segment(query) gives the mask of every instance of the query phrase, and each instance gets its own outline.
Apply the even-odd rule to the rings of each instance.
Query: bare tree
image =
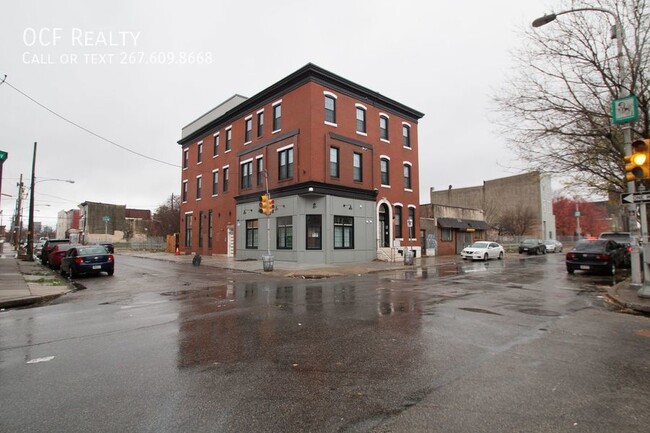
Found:
[[[619,97],[619,87],[621,83],[638,98],[640,118],[632,127],[632,140],[648,136],[649,125],[648,112],[650,97],[648,66],[650,62],[650,8],[647,0],[564,0],[558,5],[557,12],[579,8],[603,8],[614,12],[619,18],[625,33],[623,54],[625,77],[620,77],[617,56],[617,41],[612,38],[614,19],[609,14],[596,11],[587,11],[564,14],[544,27],[523,29],[522,47],[514,54],[518,72],[504,86],[494,98],[500,117],[499,122],[514,151],[534,169],[570,177],[570,183],[584,185],[596,192],[621,191],[625,189],[623,159],[625,154],[621,128],[611,122],[611,101]]]
[[[154,219],[160,223],[160,229],[163,234],[169,234],[178,233],[180,229],[180,196],[172,194],[168,199],[157,208],[154,215]]]
[[[517,207],[504,211],[498,218],[497,227],[498,225],[500,231],[518,237],[529,233],[530,229],[535,225],[536,221],[535,213],[533,211],[530,207]]]

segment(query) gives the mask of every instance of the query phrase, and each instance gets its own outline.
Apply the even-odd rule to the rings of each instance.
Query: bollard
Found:
[[[275,258],[271,255],[263,255],[263,270],[266,272],[273,271],[273,258]]]

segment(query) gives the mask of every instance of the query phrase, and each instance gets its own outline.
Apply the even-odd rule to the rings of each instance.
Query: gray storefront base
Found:
[[[371,261],[376,258],[376,203],[372,201],[324,195],[310,195],[275,198],[275,212],[268,218],[269,230],[267,230],[267,216],[258,212],[257,203],[241,204],[237,206],[236,257],[242,260],[249,259],[262,260],[262,256],[267,254],[267,237],[270,238],[270,254],[274,256],[274,261],[291,261],[310,264],[358,263]],[[353,217],[354,249],[334,249],[334,216]],[[322,215],[321,250],[306,249],[307,233],[306,221],[308,215]],[[292,217],[292,249],[277,249],[277,219],[281,217]],[[246,220],[257,220],[257,248],[246,248]]]

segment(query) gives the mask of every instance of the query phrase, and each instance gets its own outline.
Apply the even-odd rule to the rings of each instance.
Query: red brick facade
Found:
[[[299,253],[303,234],[299,217],[313,212],[304,209],[323,208],[317,200],[326,196],[348,200],[342,205],[355,214],[353,230],[357,245],[371,241],[359,237],[364,224],[373,224],[377,235],[371,245],[395,246],[394,239],[400,239],[401,246],[419,246],[418,121],[423,114],[313,65],[309,64],[251,98],[239,101],[223,113],[218,112],[193,131],[189,128],[179,142],[182,147],[181,251],[205,254],[234,254],[244,243],[236,237],[247,236],[246,247],[257,240],[242,225],[252,213],[257,217],[259,196],[266,191],[265,179],[258,171],[261,163],[268,174],[268,188],[279,209],[278,216],[295,206],[292,244]],[[326,121],[325,97],[334,101],[333,121]],[[358,131],[357,108],[365,109],[365,133]],[[343,213],[333,205],[340,202],[329,200],[323,217]],[[388,185],[382,184],[381,158],[389,163]],[[401,207],[402,236],[396,234],[395,210]],[[367,202],[376,204],[370,217],[358,214]],[[387,140],[380,137],[380,116],[388,122]],[[274,129],[274,116],[279,106],[281,125]],[[409,207],[413,208],[413,228],[408,227]],[[214,173],[218,173],[216,191],[212,191]],[[380,220],[385,222],[388,233],[385,240]],[[230,150],[226,150],[227,135],[231,133]],[[289,167],[284,157],[293,157],[293,166]],[[408,145],[404,145],[403,133],[408,131]],[[263,116],[263,129],[259,130],[259,115]],[[330,226],[323,226],[323,240],[328,232]],[[404,176],[410,171],[410,189]],[[218,137],[218,151],[214,151],[215,137]],[[226,170],[228,174],[228,186],[224,191]],[[360,170],[353,169],[360,159]],[[338,161],[332,161],[331,156],[338,156]],[[197,196],[199,177],[201,188]],[[289,201],[293,196],[298,202]],[[246,138],[247,125],[250,131]]]

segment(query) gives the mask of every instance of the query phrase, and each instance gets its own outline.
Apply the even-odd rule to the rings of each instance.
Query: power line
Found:
[[[74,126],[97,138],[121,149],[141,157],[166,165],[177,168],[181,167],[178,165],[174,164],[151,157],[135,151],[119,144],[96,133],[83,126],[80,125],[59,114],[20,90],[6,80],[6,73],[0,84],[6,84],[20,94],[39,106],[57,117]]]

